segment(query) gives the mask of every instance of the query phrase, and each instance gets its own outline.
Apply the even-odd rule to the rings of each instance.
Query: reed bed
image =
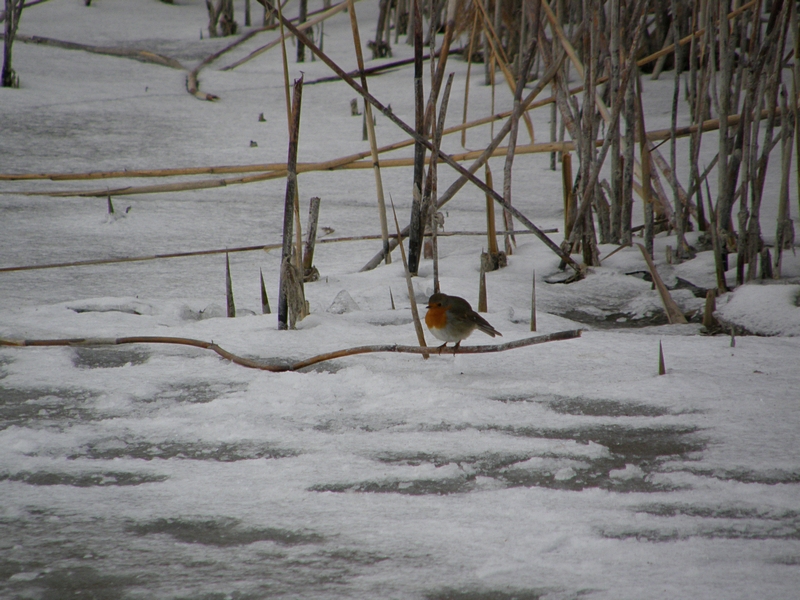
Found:
[[[8,191],[33,195],[101,197],[136,194],[155,194],[214,188],[288,178],[287,197],[303,173],[343,169],[373,169],[382,249],[364,268],[373,268],[390,257],[401,236],[410,235],[408,260],[412,276],[418,268],[422,241],[431,216],[468,182],[482,190],[490,201],[502,207],[506,254],[513,252],[514,221],[535,235],[579,275],[599,263],[598,243],[632,244],[634,203],[641,202],[645,217],[642,245],[651,257],[653,237],[662,230],[675,231],[678,241],[669,259],[675,262],[691,259],[695,251],[685,239],[692,230],[706,231],[715,256],[718,294],[726,292],[733,283],[725,280],[729,254],[737,254],[737,285],[756,278],[780,277],[782,253],[794,246],[792,207],[800,211],[800,202],[790,197],[791,181],[800,182],[800,167],[792,174],[793,153],[800,154],[800,137],[797,133],[800,78],[797,3],[786,0],[740,2],[700,0],[556,0],[551,4],[537,0],[452,0],[436,3],[400,2],[382,7],[372,51],[391,52],[389,31],[395,29],[395,44],[403,33],[414,46],[416,115],[414,126],[405,123],[368,90],[368,77],[380,71],[365,67],[353,0],[340,2],[307,21],[305,12],[292,19],[265,0],[264,7],[277,22],[251,31],[189,70],[189,91],[197,95],[197,72],[259,33],[280,29],[280,37],[223,68],[232,69],[280,44],[282,48],[290,35],[302,46],[331,68],[335,80],[345,81],[364,100],[369,150],[320,162],[271,163],[75,173],[0,173],[0,181],[68,181],[237,175],[107,189]],[[559,246],[514,206],[511,168],[515,157],[543,152],[563,158],[566,238]],[[498,70],[513,96],[514,109],[467,121],[469,98],[465,93],[461,124],[443,129],[444,103],[439,121],[435,115],[449,54],[468,60],[467,79],[474,65],[483,64],[489,82]],[[357,73],[345,73],[308,35],[312,27],[348,10],[358,65]],[[389,235],[380,169],[413,167],[411,223],[399,235]],[[649,131],[641,94],[644,77],[659,78],[667,69],[675,72],[671,127]],[[781,169],[781,182],[775,247],[766,247],[761,216],[764,182],[768,168]],[[459,133],[464,146],[468,129],[503,122],[491,143],[478,150],[452,154],[442,151],[441,136]],[[373,109],[408,135],[405,141],[379,147],[372,123]],[[491,156],[506,158],[502,194],[475,175]],[[529,111],[552,106],[551,141],[539,143],[534,137]],[[440,196],[436,192],[436,169],[444,164],[458,172],[458,180]],[[718,153],[710,165],[700,164],[700,140],[711,132],[717,137]],[[678,139],[688,137],[690,149],[681,166],[676,150]],[[691,125],[679,127],[677,117],[682,102],[691,115]],[[518,120],[527,127],[531,143],[517,144]],[[385,158],[385,154],[414,145],[414,156]],[[100,260],[35,267],[15,267],[2,270],[97,264]],[[431,62],[431,80],[426,83],[422,67],[425,57]],[[186,69],[168,57],[157,57],[161,64]],[[583,85],[568,87],[571,69]],[[299,210],[293,197],[297,236],[299,240]],[[547,86],[553,91],[549,98],[536,98]],[[401,68],[413,61],[399,61],[386,66]],[[610,180],[601,175],[608,157]],[[570,139],[556,140],[559,127]],[[677,173],[689,171],[689,178],[681,182]],[[192,252],[150,258],[197,255]]]

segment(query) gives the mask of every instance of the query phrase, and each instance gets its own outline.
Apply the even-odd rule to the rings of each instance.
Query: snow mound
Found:
[[[723,321],[743,328],[752,334],[765,335],[800,336],[800,308],[797,303],[800,298],[800,285],[766,284],[753,283],[741,286],[718,301],[717,317]]]

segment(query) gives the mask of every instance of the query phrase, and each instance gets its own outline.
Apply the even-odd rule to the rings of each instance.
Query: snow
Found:
[[[559,260],[534,237],[522,234],[507,268],[488,274],[488,320],[508,341],[529,336],[531,277],[536,274],[537,335],[584,327],[581,338],[483,355],[364,354],[321,363],[302,372],[273,373],[243,368],[197,347],[149,345],[0,348],[0,597],[241,598],[796,598],[800,583],[800,414],[798,404],[800,259],[786,251],[782,282],[749,283],[717,299],[719,320],[756,335],[702,335],[698,322],[705,302],[679,281],[706,289],[716,284],[711,252],[679,265],[666,264],[665,249],[675,238],[658,236],[654,262],[683,312],[695,314],[689,325],[666,325],[658,293],[642,275],[647,269],[638,248],[620,250],[576,284],[548,284]],[[282,363],[358,345],[417,344],[400,256],[370,272],[358,272],[381,246],[374,241],[318,244],[314,259],[322,279],[305,287],[312,313],[292,332],[278,331],[276,315],[260,315],[259,271],[263,271],[273,309],[277,304],[279,250],[230,254],[238,318],[226,319],[223,255],[81,267],[0,273],[0,337],[15,339],[100,338],[152,335],[207,340],[241,356]],[[74,172],[286,161],[287,139],[279,48],[228,72],[216,70],[275,38],[265,32],[200,72],[201,90],[221,96],[212,104],[186,94],[184,72],[121,58],[16,43],[13,54],[22,89],[0,89],[0,172]],[[154,179],[0,182],[0,267],[278,243],[285,186],[283,179],[207,190],[114,197],[116,219],[108,218],[105,198],[26,197],[19,192],[145,185]],[[143,48],[175,57],[190,67],[231,40],[198,39],[208,20],[201,0],[127,2],[60,0],[25,9],[19,33],[99,45]],[[349,116],[353,91],[338,81],[304,87],[299,161],[325,160],[365,150],[361,119]],[[332,237],[378,233],[372,172],[362,170],[301,174],[302,220],[309,196],[322,197],[320,225],[334,229]],[[562,227],[561,173],[549,171],[549,156],[527,155],[515,159],[513,204],[542,228]],[[441,288],[476,305],[483,237],[441,237]],[[414,115],[409,68],[370,78],[370,90],[409,123]],[[444,208],[446,232],[483,228],[484,194],[467,186]],[[346,71],[356,67],[347,17],[344,13],[325,24],[325,49]],[[645,84],[648,129],[669,126],[670,73]],[[384,184],[403,222],[410,207],[411,168],[383,169]],[[777,211],[778,174],[775,165],[768,176],[762,220],[768,241]],[[466,64],[452,57],[447,68],[456,72],[448,125],[460,120]],[[490,90],[472,77],[470,118],[490,113]],[[433,292],[432,263],[424,260],[413,285],[418,304]],[[298,65],[289,60],[292,79],[304,71],[306,81],[331,74],[319,60]],[[377,19],[377,3],[359,2],[356,7],[364,39]],[[380,116],[376,128],[380,145],[402,140],[402,132]],[[467,134],[470,150],[489,141],[487,125]],[[531,113],[537,133],[548,131],[549,109]],[[496,111],[510,107],[508,91],[498,87]],[[449,168],[440,167],[440,191],[455,179]],[[658,377],[658,342],[662,344],[667,374]],[[712,159],[716,140],[707,134],[703,154]],[[409,46],[394,45],[395,59],[411,55]],[[446,151],[460,151],[457,135],[445,140]],[[504,161],[491,161],[497,186]],[[489,343],[478,333],[467,344]]]

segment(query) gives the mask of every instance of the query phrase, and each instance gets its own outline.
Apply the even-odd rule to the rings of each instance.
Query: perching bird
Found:
[[[445,348],[448,342],[455,342],[454,349],[458,348],[462,340],[466,339],[476,328],[493,337],[502,335],[474,310],[468,302],[462,298],[448,295],[441,293],[436,293],[429,298],[425,320],[427,326],[432,334],[437,338],[445,342],[439,349]]]

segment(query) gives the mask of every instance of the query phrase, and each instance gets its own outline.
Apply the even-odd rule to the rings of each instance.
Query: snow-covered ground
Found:
[[[664,325],[659,294],[639,275],[647,269],[638,248],[621,250],[577,284],[547,284],[559,260],[531,235],[521,235],[508,267],[488,274],[488,319],[506,341],[529,336],[531,277],[535,269],[539,334],[584,327],[582,337],[495,354],[432,356],[368,354],[325,362],[302,373],[268,373],[237,366],[208,351],[164,345],[0,349],[0,595],[4,598],[571,598],[797,598],[800,578],[800,260],[788,252],[781,283],[752,283],[717,300],[720,319],[760,336],[702,336],[696,315],[689,325]],[[279,250],[230,255],[238,318],[224,319],[224,255],[83,267],[0,273],[0,337],[24,339],[157,335],[208,340],[242,356],[285,361],[365,344],[417,344],[399,253],[391,265],[359,273],[381,242],[318,244],[315,259],[322,279],[305,287],[312,312],[293,332],[278,331],[276,316],[260,314],[259,271],[276,306]],[[275,38],[264,32],[200,72],[201,90],[221,96],[214,104],[188,95],[183,71],[124,59],[17,42],[13,54],[22,89],[0,89],[0,173],[68,172],[285,162],[288,140],[279,47],[229,72],[217,70]],[[281,180],[178,193],[117,196],[117,220],[106,215],[106,199],[29,196],[9,192],[113,188],[165,181],[130,178],[123,180],[1,182],[0,187],[0,267],[279,243],[285,183]],[[183,0],[170,5],[152,0],[53,0],[23,11],[20,33],[96,45],[146,49],[178,59],[189,68],[231,40],[207,40],[205,2]],[[349,116],[354,91],[338,81],[304,86],[299,161],[320,161],[363,151],[362,118]],[[301,174],[298,186],[304,212],[310,196],[322,197],[320,224],[333,237],[379,233],[371,170]],[[562,227],[561,172],[550,172],[548,155],[524,155],[515,159],[513,203],[542,229]],[[440,237],[442,290],[476,303],[483,237]],[[702,289],[714,287],[713,260],[708,251],[679,266],[663,259],[674,238],[658,237],[654,259],[682,310],[697,315],[704,303],[685,282]],[[413,123],[412,69],[406,67],[368,80],[371,92]],[[468,185],[445,207],[445,232],[484,228],[484,194]],[[644,85],[648,129],[668,127],[673,83],[669,73]],[[325,24],[325,49],[346,71],[356,67],[347,14],[341,13]],[[383,183],[405,221],[410,207],[411,168],[383,169]],[[762,215],[766,240],[773,240],[779,170],[775,154]],[[447,124],[460,121],[467,64],[451,57],[447,69],[457,72]],[[490,113],[491,93],[478,76],[470,84],[470,119]],[[291,75],[309,81],[331,74],[321,62],[290,62]],[[424,260],[414,284],[421,311],[432,288],[432,263]],[[373,32],[378,2],[360,2],[356,6],[365,42]],[[381,116],[377,119],[378,144],[403,140],[403,133]],[[491,139],[489,126],[469,131],[467,148],[478,149]],[[547,138],[549,108],[531,113],[539,141]],[[343,289],[358,307],[342,313],[328,310]],[[495,111],[509,109],[509,92],[498,85]],[[663,347],[667,374],[658,377],[658,343]],[[715,155],[716,136],[706,135],[708,161]],[[459,135],[449,137],[444,149],[461,151]],[[395,59],[412,55],[410,47],[395,45]],[[455,178],[443,165],[439,190]],[[503,160],[491,162],[498,188]],[[468,344],[486,343],[480,332]]]

